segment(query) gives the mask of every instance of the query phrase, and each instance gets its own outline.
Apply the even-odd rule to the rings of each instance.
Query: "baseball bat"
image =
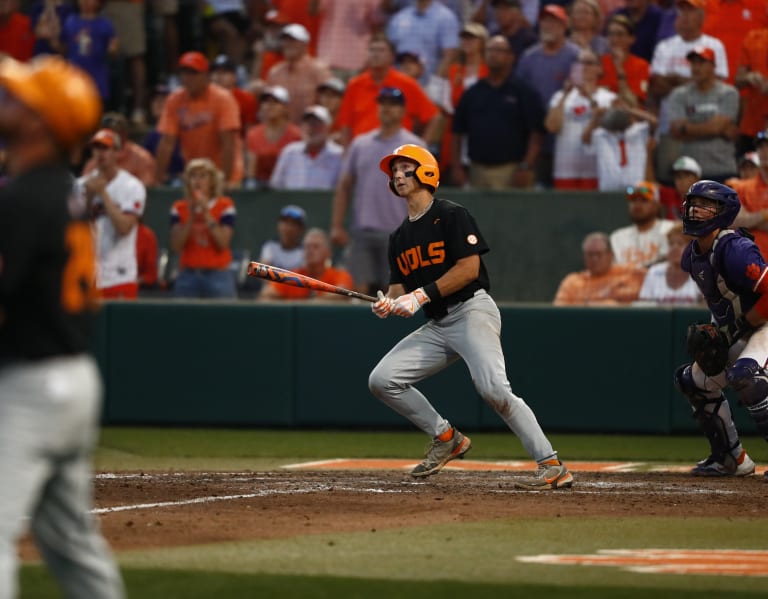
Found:
[[[302,274],[270,265],[253,261],[248,265],[247,275],[268,280],[283,284],[351,297],[374,303],[378,298],[361,293],[328,283],[319,280]]]

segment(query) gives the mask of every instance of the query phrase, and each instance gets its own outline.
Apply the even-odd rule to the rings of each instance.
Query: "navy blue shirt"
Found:
[[[765,270],[768,266],[755,243],[739,231],[725,230],[720,233],[716,242],[711,250],[702,254],[696,251],[696,241],[691,242],[684,251],[681,260],[682,269],[689,273],[701,291],[718,326],[728,325],[752,308],[761,296],[754,289]]]
[[[649,4],[645,13],[641,19],[636,23],[634,23],[635,31],[635,41],[630,48],[630,53],[642,58],[650,63],[658,40],[658,33],[664,13],[662,9],[653,4]],[[611,13],[606,20],[606,24],[610,21],[610,17],[614,15],[619,14],[626,16],[631,19],[627,8],[620,8]]]
[[[498,87],[492,86],[487,79],[481,79],[467,89],[460,98],[454,115],[452,130],[455,134],[466,135],[468,144],[468,155],[472,161],[487,165],[497,165],[522,161],[525,155],[529,138],[533,131],[545,133],[543,122],[545,114],[542,102],[537,92],[531,87],[515,77],[511,77]]]

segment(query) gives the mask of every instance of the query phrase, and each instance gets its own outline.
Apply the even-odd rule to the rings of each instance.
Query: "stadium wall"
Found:
[[[409,428],[410,424],[378,402],[367,389],[367,377],[374,364],[405,334],[423,322],[423,317],[376,319],[366,305],[335,306],[331,305],[172,302],[107,303],[99,318],[96,351],[107,384],[104,424],[239,426],[260,427]],[[684,341],[687,324],[707,319],[705,310],[676,308],[560,308],[531,304],[502,304],[502,337],[511,387],[531,405],[545,430],[567,432],[676,433],[696,430],[686,403],[673,387],[672,373],[685,359]],[[447,419],[466,430],[502,430],[503,422],[478,398],[462,361],[419,385]],[[733,409],[742,434],[755,430],[741,408]]]

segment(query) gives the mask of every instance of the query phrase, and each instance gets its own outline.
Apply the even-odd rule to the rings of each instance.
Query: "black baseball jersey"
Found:
[[[89,349],[89,331],[92,312],[96,305],[93,285],[95,269],[95,250],[89,222],[75,218],[76,204],[73,195],[73,178],[64,166],[50,165],[35,169],[10,180],[6,187],[0,190],[0,364],[23,360],[36,360],[54,356],[77,354]]]
[[[490,251],[474,219],[464,207],[447,200],[435,199],[428,212],[413,223],[407,218],[389,237],[390,284],[402,284],[408,293],[437,280],[461,259],[476,254],[481,255]],[[423,309],[428,318],[438,319],[446,315],[446,308],[469,298],[480,288],[490,290],[490,285],[486,269],[481,258],[478,278],[457,292],[425,304]]]

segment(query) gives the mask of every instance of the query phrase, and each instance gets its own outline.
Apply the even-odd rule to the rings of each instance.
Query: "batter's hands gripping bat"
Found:
[[[247,275],[301,288],[306,288],[318,291],[336,294],[359,299],[373,303],[377,301],[376,297],[371,296],[330,284],[308,276],[284,269],[253,261],[248,265]]]

